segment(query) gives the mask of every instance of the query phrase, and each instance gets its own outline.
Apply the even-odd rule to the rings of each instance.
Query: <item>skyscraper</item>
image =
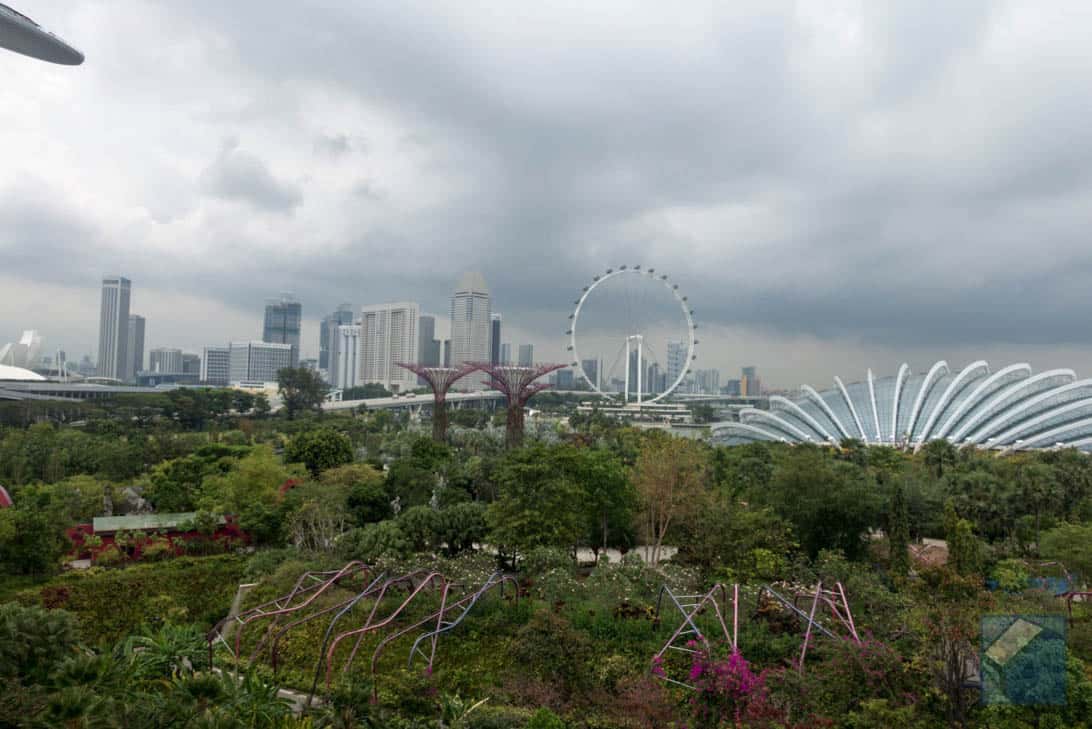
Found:
[[[518,364],[521,366],[532,366],[534,363],[533,344],[523,344],[519,346],[518,353]]]
[[[146,319],[142,316],[130,314],[128,324],[128,349],[130,361],[130,368],[125,379],[133,381],[144,368],[144,350]]]
[[[352,388],[358,385],[360,373],[359,358],[361,347],[361,325],[343,324],[333,329],[329,341],[329,381],[332,387],[342,389]]]
[[[761,395],[761,384],[757,372],[757,368],[753,366],[742,367],[741,386],[741,395],[747,397],[756,397]]]
[[[393,391],[403,391],[413,389],[416,385],[416,374],[396,365],[400,362],[413,363],[418,361],[418,335],[417,328],[420,318],[419,305],[414,302],[401,302],[362,307],[360,319],[360,369],[359,384],[378,383]]]
[[[436,317],[432,315],[422,314],[419,319],[418,332],[418,355],[417,364],[424,366],[440,366],[442,361],[441,343],[436,337]]]
[[[344,303],[339,305],[336,311],[326,316],[323,320],[320,327],[320,337],[318,366],[320,370],[328,371],[331,366],[329,358],[330,352],[330,341],[338,326],[352,324],[354,315],[351,304]]]
[[[230,343],[229,378],[230,383],[247,382],[275,382],[280,369],[293,366],[293,346],[288,344],[258,342],[253,341]]]
[[[266,300],[262,341],[269,343],[287,344],[292,346],[291,367],[297,367],[300,354],[300,337],[302,314],[302,306],[291,294],[282,294],[279,299],[270,299]]]
[[[125,380],[131,365],[128,355],[128,332],[130,311],[131,282],[126,278],[118,276],[108,276],[103,278],[100,315],[99,348],[97,372],[98,376]]]
[[[687,345],[683,342],[667,342],[667,349],[666,378],[668,385],[674,383],[682,373],[686,371],[688,364],[686,360],[687,350]]]
[[[695,382],[699,393],[706,394],[717,394],[720,388],[719,371],[715,369],[699,369],[694,371]]]
[[[572,390],[574,386],[574,371],[569,368],[564,368],[557,371],[555,381],[556,388],[560,390]]]
[[[500,313],[491,313],[490,363],[494,365],[500,364],[501,346],[501,338],[502,318]]]
[[[463,274],[458,283],[451,301],[451,365],[456,367],[468,362],[477,363],[490,361],[491,327],[491,304],[490,295],[482,274],[475,272]]]
[[[230,382],[230,349],[226,347],[204,347],[201,362],[200,381],[207,384],[224,386]]]
[[[507,365],[512,363],[511,352],[511,343],[504,343],[501,345],[500,364]]]
[[[601,364],[599,359],[585,359],[580,363],[585,375],[597,389],[601,387],[600,379]]]

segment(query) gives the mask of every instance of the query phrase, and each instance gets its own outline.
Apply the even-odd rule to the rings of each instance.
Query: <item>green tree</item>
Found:
[[[948,564],[958,574],[965,577],[981,575],[982,565],[982,550],[980,542],[975,536],[972,522],[966,519],[960,518],[953,503],[950,499],[945,506],[944,524],[945,528],[945,536],[948,549]]]
[[[68,541],[63,532],[63,525],[48,513],[20,505],[14,508],[0,509],[0,569],[10,574],[33,574],[38,575],[51,574],[57,570],[60,557],[68,546]]]
[[[677,526],[679,550],[671,562],[695,566],[711,581],[746,581],[756,579],[770,580],[778,578],[788,563],[789,556],[797,547],[789,524],[768,507],[733,502],[710,497],[689,517]]]
[[[1040,552],[1043,557],[1061,562],[1071,572],[1075,573],[1087,581],[1092,581],[1092,524],[1070,524],[1066,523],[1043,533],[1040,544]]]
[[[0,677],[22,680],[27,682],[44,680],[62,659],[74,654],[79,637],[78,622],[74,615],[63,610],[45,610],[38,607],[8,603],[0,605]]]
[[[323,471],[350,463],[354,460],[352,444],[348,436],[328,428],[320,428],[301,432],[294,436],[285,447],[284,456],[286,463],[303,463],[313,476],[317,476]]]
[[[889,565],[892,575],[898,578],[906,577],[910,569],[909,545],[910,533],[910,525],[909,510],[905,492],[902,483],[897,483],[891,498],[888,514],[887,527],[887,539],[889,551]]]
[[[445,552],[450,557],[472,549],[475,544],[484,540],[488,530],[486,519],[486,506],[479,502],[464,502],[449,506],[439,511],[436,527]]]
[[[520,553],[538,547],[548,546],[571,549],[579,542],[586,529],[586,505],[585,494],[579,485],[556,468],[554,452],[541,444],[512,450],[499,466],[497,474],[500,496],[488,507],[486,518],[492,543],[506,551]]]
[[[945,439],[930,440],[922,449],[923,461],[937,479],[942,478],[946,469],[953,467],[957,461],[957,452],[955,446]]]
[[[750,494],[749,498],[768,504],[791,523],[801,546],[813,558],[823,549],[840,549],[849,559],[859,559],[865,552],[867,530],[881,524],[882,502],[878,494],[875,482],[866,471],[850,463],[830,458],[823,449],[812,446],[798,446],[787,453],[777,468],[769,488],[763,492]]]
[[[319,410],[328,390],[328,386],[322,379],[318,372],[307,368],[283,368],[277,372],[278,393],[290,420],[302,412]]]
[[[650,563],[658,564],[665,537],[673,526],[693,514],[704,501],[709,461],[708,452],[704,446],[693,440],[668,436],[660,431],[652,431],[646,439],[633,470],[633,479],[639,498],[642,528],[652,547]]]
[[[228,473],[207,476],[203,481],[196,501],[199,508],[224,514],[228,513],[239,514],[248,506],[257,503],[273,504],[277,500],[279,488],[290,479],[303,480],[307,474],[306,468],[298,464],[283,465],[268,446],[257,446],[245,457],[239,460]]]

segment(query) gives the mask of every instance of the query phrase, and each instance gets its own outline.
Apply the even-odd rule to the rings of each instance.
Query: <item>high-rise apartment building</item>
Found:
[[[596,388],[601,388],[600,376],[602,367],[599,359],[585,359],[580,362],[585,375]]]
[[[694,377],[698,392],[702,394],[715,394],[719,393],[720,386],[719,371],[715,369],[697,369],[694,373]]]
[[[555,385],[558,390],[573,390],[575,382],[573,369],[568,368],[564,368],[556,371]]]
[[[230,366],[231,360],[229,347],[204,347],[201,359],[200,381],[209,385],[226,386],[230,380]]]
[[[279,370],[292,366],[295,349],[291,344],[244,341],[229,344],[229,383],[250,382],[276,382]]]
[[[741,395],[747,397],[757,397],[761,395],[761,384],[757,372],[757,368],[753,366],[742,367],[741,384]]]
[[[181,349],[160,347],[149,350],[149,364],[148,371],[152,373],[161,374],[181,374],[183,371],[183,353]]]
[[[418,335],[417,328],[420,316],[419,305],[414,302],[400,302],[363,307],[360,316],[360,369],[359,384],[378,383],[393,391],[407,391],[416,387],[416,375],[410,371],[398,366],[398,362],[413,363],[418,361]]]
[[[344,389],[355,387],[359,384],[360,373],[359,358],[361,350],[361,325],[344,324],[333,328],[329,341],[329,382],[333,388]]]
[[[318,366],[319,370],[328,371],[331,366],[329,358],[331,337],[335,334],[337,326],[353,324],[354,315],[351,304],[344,303],[339,305],[336,311],[326,316],[323,320],[320,327],[320,336]]]
[[[490,351],[492,332],[491,301],[489,292],[482,274],[475,272],[463,274],[458,283],[451,301],[451,366],[457,366],[469,362],[474,363],[489,362],[491,355]]]
[[[490,364],[496,365],[500,364],[501,348],[502,318],[501,314],[492,312],[491,317]]]
[[[144,354],[146,319],[142,316],[136,315],[129,315],[127,335],[128,339],[129,368],[124,379],[133,380],[144,368]]]
[[[418,328],[418,356],[417,363],[423,366],[437,367],[442,365],[441,341],[436,338],[436,317],[432,315],[422,314],[419,319]]]
[[[289,366],[294,367],[298,365],[300,354],[300,338],[302,315],[302,304],[289,294],[282,294],[279,299],[270,299],[266,300],[262,341],[268,343],[287,344],[292,346],[291,362]]]
[[[687,371],[688,365],[686,360],[688,347],[685,342],[672,342],[668,341],[667,346],[666,379],[668,385],[675,382],[683,372]]]
[[[126,278],[118,276],[108,276],[103,279],[101,300],[98,361],[97,376],[125,380],[132,365],[128,355],[128,333],[130,310],[131,282]]]
[[[534,363],[533,344],[523,344],[519,346],[518,353],[518,362],[519,366],[532,366]]]

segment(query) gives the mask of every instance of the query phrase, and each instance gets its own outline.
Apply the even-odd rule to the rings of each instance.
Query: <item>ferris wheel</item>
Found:
[[[696,325],[688,299],[666,275],[657,273],[655,269],[624,265],[595,276],[574,302],[575,310],[569,315],[568,346],[572,368],[591,390],[610,400],[621,398],[623,402],[654,403],[664,399],[677,389],[691,371],[691,364],[696,358]],[[593,353],[600,356],[587,359],[583,357]]]

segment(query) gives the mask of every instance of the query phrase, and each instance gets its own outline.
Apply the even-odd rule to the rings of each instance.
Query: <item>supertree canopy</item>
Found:
[[[434,404],[432,421],[433,425],[433,437],[436,442],[445,443],[448,423],[446,404],[446,395],[454,383],[479,368],[469,363],[456,367],[440,367],[426,366],[410,363],[396,363],[401,367],[413,372],[426,381],[434,393]]]
[[[540,377],[566,366],[561,364],[540,364],[531,366],[496,365],[481,362],[475,366],[489,377],[482,383],[505,394],[508,406],[507,415],[506,442],[509,448],[522,444],[524,427],[524,408],[530,398],[550,385],[544,382],[536,382]]]

